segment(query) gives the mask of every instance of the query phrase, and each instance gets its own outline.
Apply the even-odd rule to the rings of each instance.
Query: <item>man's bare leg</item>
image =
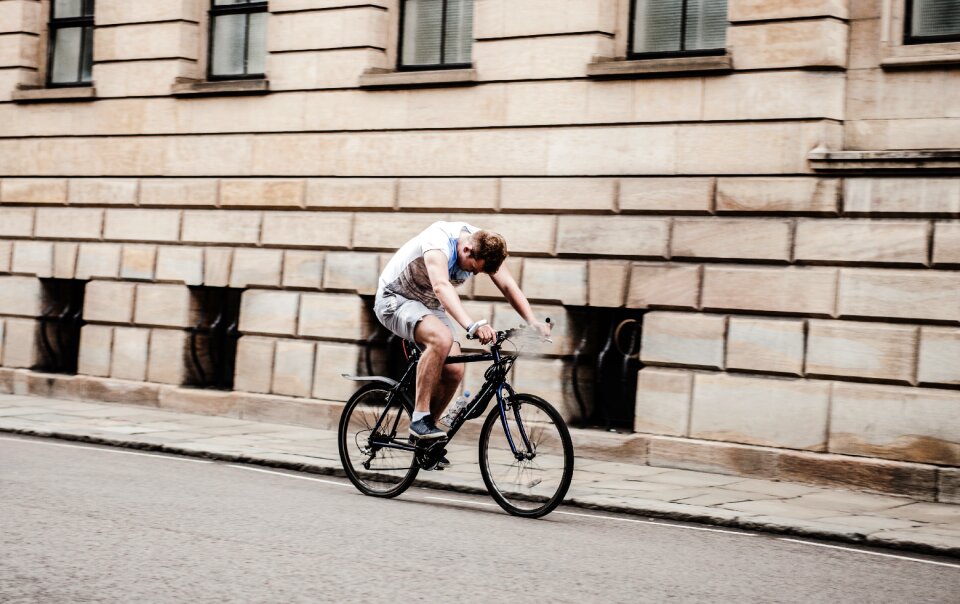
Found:
[[[430,402],[430,409],[431,413],[434,418],[439,418],[455,395],[462,381],[464,373],[464,368],[463,364],[453,364],[449,365],[443,365],[439,382],[433,393]],[[449,355],[455,355],[460,354],[460,343],[454,342],[449,352]]]
[[[417,325],[415,331],[415,341],[425,348],[418,363],[415,411],[420,412],[430,412],[435,403],[439,408],[441,396],[448,395],[447,402],[457,386],[441,385],[441,378],[444,368],[444,362],[454,344],[453,337],[449,329],[441,320],[434,316],[428,314]],[[441,406],[439,411],[444,410]],[[446,402],[441,403],[445,406]]]

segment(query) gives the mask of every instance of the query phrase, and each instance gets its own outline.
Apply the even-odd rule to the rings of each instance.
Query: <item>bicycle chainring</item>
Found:
[[[439,463],[441,458],[445,452],[444,446],[447,442],[447,438],[438,439],[431,443],[423,446],[418,445],[415,454],[415,458],[421,469],[429,471],[435,469]]]

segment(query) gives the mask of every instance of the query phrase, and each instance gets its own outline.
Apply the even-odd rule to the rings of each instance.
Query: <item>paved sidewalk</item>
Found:
[[[907,498],[862,493],[789,483],[578,458],[573,483],[568,496],[569,503],[582,507],[828,539],[960,557],[960,505],[920,502]],[[0,431],[156,450],[326,474],[342,475],[334,431],[235,419],[179,413],[129,405],[83,402],[14,395],[0,395]],[[467,438],[448,447],[452,467],[442,472],[421,472],[418,482],[421,486],[485,493],[477,462],[476,442]]]

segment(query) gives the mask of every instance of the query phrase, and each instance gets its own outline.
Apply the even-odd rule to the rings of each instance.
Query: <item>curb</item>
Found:
[[[960,547],[943,546],[935,543],[905,539],[878,538],[853,530],[826,530],[794,519],[784,518],[771,522],[759,522],[747,517],[740,517],[727,510],[719,510],[716,514],[685,511],[686,505],[666,503],[656,508],[591,502],[588,497],[568,497],[563,503],[579,508],[683,522],[705,524],[772,534],[821,539],[849,544],[907,551],[918,553],[960,558]],[[294,462],[264,457],[229,454],[214,451],[131,441],[99,436],[33,429],[0,427],[0,433],[48,438],[147,451],[152,451],[213,460],[284,469],[319,475],[346,477],[345,472],[338,466]],[[487,494],[487,489],[417,477],[413,486],[473,494]]]

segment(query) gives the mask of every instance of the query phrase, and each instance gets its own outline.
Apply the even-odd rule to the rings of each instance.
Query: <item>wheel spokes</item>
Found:
[[[371,390],[362,394],[350,410],[344,426],[344,464],[350,466],[349,473],[353,479],[373,494],[387,494],[395,490],[411,470],[413,453],[388,446],[390,442],[395,442],[397,433],[408,419],[402,406],[395,404],[388,409],[389,392],[385,390]]]
[[[517,404],[506,423],[506,427],[519,453],[524,455],[524,459],[517,459],[510,447],[501,419],[494,422],[488,442],[485,461],[488,474],[493,486],[512,507],[527,511],[533,511],[543,506],[544,502],[553,498],[562,486],[565,467],[564,447],[559,429],[550,416],[534,404]],[[528,436],[524,440],[523,433]]]

